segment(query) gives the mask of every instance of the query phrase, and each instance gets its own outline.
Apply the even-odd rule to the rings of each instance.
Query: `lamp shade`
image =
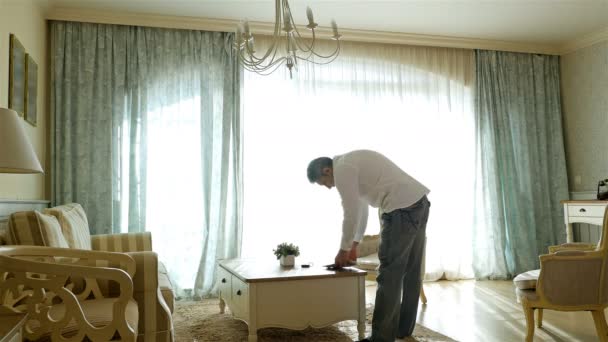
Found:
[[[16,112],[12,110],[4,108],[0,108],[0,173],[42,173],[43,170],[35,152],[22,126],[22,122]]]

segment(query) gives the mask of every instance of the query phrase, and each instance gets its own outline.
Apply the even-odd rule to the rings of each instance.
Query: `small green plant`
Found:
[[[279,259],[283,256],[285,256],[292,255],[296,257],[300,255],[299,247],[294,245],[290,243],[282,243],[277,246],[277,248],[273,250],[274,255]]]

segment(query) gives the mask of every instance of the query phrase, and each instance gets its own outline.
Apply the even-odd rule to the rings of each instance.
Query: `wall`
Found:
[[[562,56],[561,60],[562,84],[562,95],[564,118],[564,128],[570,188],[570,192],[596,191],[598,180],[608,178],[608,41],[603,41]]]
[[[48,120],[47,89],[47,75],[48,71],[47,52],[47,26],[45,18],[45,13],[47,6],[46,1],[28,0],[0,0],[0,107],[8,107],[9,59],[9,36],[11,32],[15,34],[27,52],[31,54],[38,67],[38,103],[37,126],[35,127],[23,120],[23,125],[45,171],[49,169],[47,163],[47,124]],[[34,175],[0,174],[0,199],[44,199],[48,197],[45,193],[45,175],[39,174]]]

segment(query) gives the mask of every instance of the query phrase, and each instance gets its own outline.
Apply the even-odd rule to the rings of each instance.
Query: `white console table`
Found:
[[[608,205],[608,201],[592,200],[566,200],[561,202],[564,208],[564,216],[566,227],[566,234],[567,242],[573,242],[573,232],[572,223],[585,223],[602,226],[603,224],[605,210]]]

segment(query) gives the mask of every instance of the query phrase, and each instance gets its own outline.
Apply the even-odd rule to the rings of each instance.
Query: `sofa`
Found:
[[[164,265],[158,259],[157,254],[152,251],[152,238],[150,232],[101,235],[91,235],[86,214],[82,206],[76,203],[72,203],[45,209],[41,212],[37,211],[24,211],[11,214],[8,223],[8,227],[5,238],[10,245],[26,245],[94,251],[117,252],[124,253],[132,258],[135,262],[135,272],[133,278],[133,298],[137,303],[139,315],[137,341],[173,341],[173,331],[172,314],[174,309],[175,297],[171,280]],[[118,291],[117,284],[112,282],[98,284],[103,292],[110,293]]]

